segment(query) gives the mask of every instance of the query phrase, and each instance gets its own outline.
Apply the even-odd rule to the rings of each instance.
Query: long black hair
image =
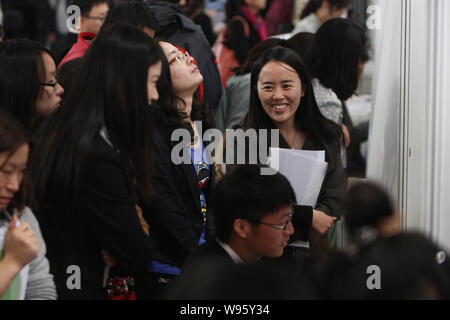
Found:
[[[259,97],[257,85],[260,73],[263,67],[268,63],[272,61],[277,61],[282,62],[292,67],[296,72],[300,78],[304,95],[301,99],[300,104],[295,114],[295,122],[308,138],[313,141],[316,146],[326,149],[333,145],[336,149],[334,150],[339,150],[339,139],[341,132],[338,126],[324,117],[321,113],[316,102],[310,76],[306,66],[299,54],[291,49],[283,47],[278,47],[266,50],[255,63],[252,70],[251,77],[251,90],[249,111],[246,120],[246,129],[252,128],[257,130],[262,129],[278,129],[263,108]],[[279,144],[281,148],[289,148],[289,146],[281,134]]]
[[[368,60],[367,51],[367,39],[363,28],[357,23],[347,19],[338,18],[329,20],[321,26],[315,35],[309,49],[306,54],[305,59],[313,78],[317,78],[325,88],[331,88],[336,94],[340,100],[346,100],[352,96],[358,87],[360,71],[359,64]]]
[[[29,143],[29,140],[26,132],[22,126],[6,112],[0,110],[0,153],[7,153],[6,161],[0,164],[0,169],[1,171],[12,155],[22,146]],[[13,197],[7,208],[9,212],[13,212],[14,208],[20,212],[28,204],[31,199],[31,187],[27,172],[25,172],[18,191],[14,193]]]
[[[85,54],[78,75],[78,82],[69,93],[59,110],[48,119],[39,133],[39,140],[33,159],[33,176],[36,180],[38,196],[44,196],[48,182],[52,181],[60,193],[61,199],[66,200],[75,205],[76,196],[81,184],[83,166],[86,154],[92,146],[93,140],[105,126],[111,142],[118,151],[129,181],[134,181],[141,201],[149,202],[153,194],[151,182],[152,154],[151,143],[152,123],[151,109],[148,104],[147,83],[149,67],[162,60],[164,54],[156,42],[139,29],[125,25],[118,24],[102,30]]]
[[[45,52],[54,59],[52,54],[46,47],[39,43],[28,39],[21,39],[19,40],[8,40],[0,43],[0,109],[5,110],[17,120],[28,132],[33,131],[34,124],[37,117],[36,106],[37,99],[42,89],[39,83],[45,82],[45,68],[42,54]]]

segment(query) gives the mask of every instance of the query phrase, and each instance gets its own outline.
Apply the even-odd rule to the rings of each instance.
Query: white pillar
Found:
[[[392,35],[387,41],[399,41],[400,51],[396,52],[399,45],[386,43],[384,38],[377,38],[377,65],[380,69],[375,80],[374,91],[375,100],[372,133],[369,149],[368,175],[384,184],[395,194],[400,208],[404,214],[403,223],[406,230],[419,230],[426,233],[448,249],[450,248],[450,73],[450,0],[402,0],[385,2],[386,10],[395,12],[381,12],[387,21],[383,21],[382,28],[391,27]],[[400,26],[394,26],[390,19],[395,19]],[[390,118],[399,120],[388,125]],[[391,30],[380,30],[384,36]],[[392,61],[389,62],[388,54],[392,54]],[[400,69],[396,64],[400,58]],[[381,52],[386,46],[390,49]]]

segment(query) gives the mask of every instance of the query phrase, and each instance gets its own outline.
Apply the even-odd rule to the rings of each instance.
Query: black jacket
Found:
[[[54,275],[59,299],[106,299],[102,285],[104,270],[104,264],[101,254],[101,249],[106,249],[113,257],[120,267],[128,271],[128,275],[136,276],[138,284],[140,276],[146,276],[146,270],[150,267],[153,257],[153,242],[144,232],[138,217],[129,182],[126,177],[118,153],[99,135],[94,139],[92,149],[87,155],[83,172],[84,182],[79,197],[79,205],[73,211],[69,205],[59,200],[57,195],[58,186],[49,183],[47,195],[40,202],[36,213],[47,247],[47,256],[50,263],[51,271]],[[79,267],[81,278],[80,289],[68,287],[67,283],[77,284],[75,278],[71,278],[76,272],[70,269],[71,266]]]
[[[160,0],[149,0],[147,3],[154,12],[159,24],[160,29],[156,34],[157,37],[161,37],[166,39],[173,44],[185,49],[194,57],[203,76],[204,96],[203,102],[215,110],[217,109],[222,95],[222,89],[220,75],[216,63],[216,58],[201,28],[197,25],[189,18],[174,4],[168,1]]]
[[[234,264],[234,261],[221,245],[220,245],[216,239],[212,239],[204,244],[197,248],[188,258],[183,266],[183,271],[207,259],[210,260],[221,261],[224,265],[229,263]]]
[[[178,267],[182,266],[187,256],[198,247],[198,243],[203,229],[203,218],[200,203],[200,194],[197,175],[192,163],[176,165],[172,162],[171,156],[172,148],[179,142],[170,140],[170,133],[168,129],[158,128],[153,131],[154,149],[153,185],[157,194],[149,210],[145,210],[144,215],[149,225],[150,235],[155,243],[155,260]],[[210,204],[215,177],[214,165],[210,165],[210,180],[204,190],[207,208]],[[215,230],[213,214],[210,209],[207,212],[206,237],[209,238],[214,235]]]

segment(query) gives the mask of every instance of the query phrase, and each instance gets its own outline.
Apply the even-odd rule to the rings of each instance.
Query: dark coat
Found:
[[[198,243],[203,229],[203,217],[201,212],[200,197],[197,174],[192,163],[176,165],[172,162],[171,156],[172,148],[179,142],[170,140],[170,133],[168,129],[158,128],[153,131],[154,147],[154,157],[153,184],[157,194],[149,210],[144,210],[144,216],[149,223],[150,235],[155,242],[155,260],[178,267],[182,266],[187,256],[198,247]],[[206,199],[207,208],[210,204],[215,177],[214,165],[211,165],[208,185],[203,189]],[[215,231],[213,213],[208,209],[206,228],[206,238],[213,236]]]
[[[71,210],[69,205],[60,201],[57,195],[58,186],[49,183],[46,198],[41,199],[36,213],[47,247],[47,254],[51,271],[54,275],[59,299],[106,299],[102,285],[104,270],[104,264],[101,254],[101,249],[106,249],[113,257],[121,268],[128,270],[128,274],[138,278],[146,275],[145,271],[149,268],[153,259],[153,242],[144,232],[138,216],[129,181],[127,179],[117,151],[99,135],[94,140],[91,150],[87,155],[83,172],[84,180],[79,196],[77,208]],[[78,266],[81,276],[80,289],[70,289],[66,283],[76,283],[75,279],[70,277],[76,273],[70,270],[70,266]]]

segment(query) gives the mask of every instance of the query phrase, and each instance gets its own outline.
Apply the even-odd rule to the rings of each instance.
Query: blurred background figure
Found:
[[[315,33],[319,28],[322,24],[331,19],[341,17],[345,12],[347,8],[350,4],[352,0],[310,0],[302,12],[301,16],[301,20],[296,24],[292,32],[294,34],[301,32],[308,32]]]
[[[380,238],[369,245],[362,248],[358,255],[346,256],[332,259],[315,269],[321,272],[312,277],[317,285],[324,299],[393,300],[446,300],[450,298],[450,265],[449,254],[424,235],[417,233],[402,233],[386,238]]]
[[[372,182],[360,182],[351,186],[346,197],[346,202],[345,219],[347,228],[350,238],[354,245],[359,246],[366,243],[371,242],[380,237],[388,237],[401,232],[401,219],[400,215],[395,209],[389,195],[382,187]]]
[[[302,32],[294,35],[286,41],[286,45],[290,48],[296,51],[300,54],[302,58],[304,58],[309,47],[312,42],[314,35],[314,34],[307,32]]]
[[[225,19],[225,5],[227,1],[228,0],[205,0],[205,8],[206,12],[211,18],[213,29],[216,34],[220,34],[224,32],[226,28]]]
[[[218,68],[220,73],[222,86],[225,87],[227,80],[232,74],[231,70],[243,64],[248,54],[253,47],[261,41],[265,40],[267,36],[264,19],[260,13],[266,6],[266,0],[228,0],[225,6],[227,27],[224,33],[219,36],[213,49],[218,61]]]
[[[190,265],[186,271],[189,277],[180,276],[170,287],[165,299],[176,300],[296,300],[309,300],[318,298],[315,287],[311,282],[294,268],[278,265],[273,265],[267,262],[247,265],[238,265],[231,263],[226,263],[221,259],[209,258]]]
[[[8,39],[13,39],[26,38],[45,44],[54,39],[55,23],[54,14],[47,0],[2,0],[3,22],[4,28]]]
[[[270,5],[265,16],[266,27],[268,36],[271,36],[279,34],[289,33],[293,27],[292,22],[292,17],[294,2],[294,0],[273,0]]]
[[[2,25],[0,23],[0,42],[2,42],[5,35],[4,29]]]
[[[202,28],[202,30],[211,47],[216,40],[217,36],[213,29],[213,28],[210,16],[205,12],[205,0],[187,0],[185,5],[182,8],[186,15],[194,21],[198,25]]]
[[[267,38],[267,34],[264,21],[259,12],[266,7],[266,0],[228,0],[226,6],[226,16],[228,24],[227,29],[227,33],[225,39],[225,44],[234,51],[239,64],[243,64],[250,50],[258,43],[266,39]],[[250,32],[248,36],[245,36],[244,23],[248,25]],[[235,18],[240,17],[240,19]]]
[[[315,35],[305,57],[312,77],[315,97],[320,110],[323,116],[333,121],[341,127],[344,135],[344,145],[347,151],[354,150],[355,154],[343,150],[342,157],[343,166],[349,170],[361,172],[360,177],[365,175],[365,163],[360,154],[359,144],[368,138],[368,125],[363,128],[354,129],[349,113],[346,109],[345,102],[354,95],[358,87],[364,65],[368,58],[368,39],[361,25],[348,19],[337,18],[329,20],[321,26]],[[354,159],[359,155],[358,160]]]
[[[78,6],[80,9],[81,15],[79,19],[79,27],[77,40],[66,54],[58,65],[59,66],[72,59],[82,57],[89,46],[98,33],[105,19],[109,9],[109,0],[72,0],[67,4]]]

